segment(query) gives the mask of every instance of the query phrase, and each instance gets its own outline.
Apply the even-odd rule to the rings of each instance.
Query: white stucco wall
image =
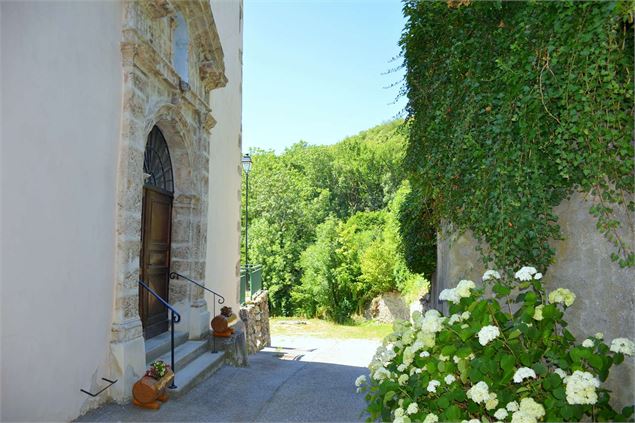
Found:
[[[237,268],[239,261],[240,227],[240,197],[241,169],[240,165],[241,149],[240,142],[242,123],[242,1],[224,0],[211,2],[212,9],[224,52],[226,75],[228,82],[226,86],[211,92],[210,98],[213,116],[218,121],[211,133],[210,156],[207,255],[206,281],[211,288],[225,297],[227,305],[238,311],[238,288],[239,278]],[[212,311],[212,299],[210,293],[206,297],[210,311]]]
[[[113,304],[114,224],[117,149],[120,131],[122,77],[120,48],[121,32],[121,4],[117,2],[1,2],[2,108],[2,205],[1,366],[1,420],[56,421],[73,419],[92,403],[79,389],[96,390],[104,384],[100,379],[106,377]]]

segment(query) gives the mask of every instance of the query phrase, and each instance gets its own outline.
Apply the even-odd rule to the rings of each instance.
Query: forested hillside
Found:
[[[420,240],[410,244],[403,242],[400,233],[400,217],[407,216],[410,223],[423,212],[408,205],[407,199],[412,193],[402,165],[406,142],[401,121],[394,121],[368,130],[330,146],[313,146],[301,141],[278,155],[270,151],[252,151],[253,166],[249,178],[249,262],[264,265],[264,285],[269,291],[272,314],[315,316],[343,322],[353,314],[361,312],[374,296],[386,291],[399,290],[407,297],[413,298],[428,287],[424,275],[429,275],[434,265],[434,236],[429,237],[432,245]]]

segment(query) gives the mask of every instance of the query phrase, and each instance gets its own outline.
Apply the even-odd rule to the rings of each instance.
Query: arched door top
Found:
[[[148,140],[145,148],[143,168],[144,172],[144,182],[146,186],[151,186],[173,194],[174,192],[174,179],[172,165],[169,151],[167,143],[160,129],[155,125],[148,136]]]

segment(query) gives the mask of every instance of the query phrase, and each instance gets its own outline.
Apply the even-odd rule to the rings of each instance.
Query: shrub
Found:
[[[547,295],[541,283],[542,275],[531,267],[524,267],[514,275],[518,282],[513,291],[497,271],[488,271],[482,278],[495,294],[495,298],[484,298],[484,288],[477,288],[472,281],[460,281],[456,288],[442,291],[439,298],[450,302],[450,316],[445,317],[435,310],[413,313],[411,322],[396,322],[394,331],[377,351],[370,365],[370,378],[361,375],[356,382],[360,392],[365,392],[370,420],[393,420],[397,422],[421,421],[428,423],[439,421],[509,421],[513,422],[560,421],[628,421],[633,413],[632,405],[618,412],[609,405],[610,392],[600,385],[606,380],[613,365],[622,363],[625,354],[632,355],[635,346],[629,339],[617,338],[608,346],[599,333],[578,344],[568,329],[563,313],[575,302],[575,295],[569,290],[560,288]]]

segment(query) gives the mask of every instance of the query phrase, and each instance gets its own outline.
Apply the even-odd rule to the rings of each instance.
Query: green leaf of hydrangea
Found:
[[[501,357],[501,369],[506,370],[504,371],[509,371],[516,367],[516,360],[513,355],[507,354],[506,354]]]
[[[602,370],[602,369],[604,365],[604,361],[601,356],[597,355],[594,354],[587,358],[588,363],[595,369],[599,371]]]
[[[396,395],[395,391],[388,391],[384,396],[383,401],[384,407],[389,401],[393,400],[394,396]]]

